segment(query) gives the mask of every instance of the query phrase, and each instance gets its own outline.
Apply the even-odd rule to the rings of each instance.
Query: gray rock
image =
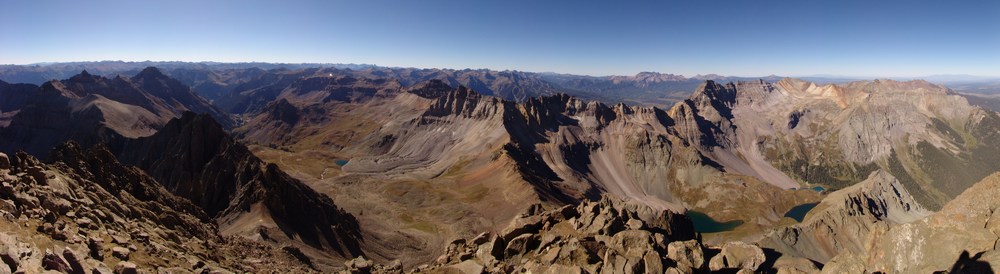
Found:
[[[113,256],[122,260],[128,260],[131,252],[129,249],[123,247],[117,246],[116,246],[112,248],[112,256]]]
[[[0,169],[10,169],[11,167],[10,161],[9,157],[5,154],[4,153],[0,153]]]
[[[88,242],[89,256],[99,260],[103,260],[104,256],[103,247],[103,239],[97,236],[88,236]]]
[[[777,273],[785,273],[789,274],[798,273],[819,273],[819,270],[816,266],[811,260],[804,258],[787,255],[783,255],[775,261],[773,268],[777,270]]]
[[[579,266],[569,265],[556,264],[548,267],[543,273],[546,274],[580,274],[585,273],[583,269]]]
[[[715,271],[726,269],[744,269],[752,271],[756,271],[760,265],[764,262],[766,258],[762,249],[758,246],[740,242],[730,242],[723,245],[720,253],[712,258],[709,263],[710,270]]]
[[[652,234],[650,232],[642,230],[627,230],[615,234],[607,244],[609,249],[617,251],[618,253],[630,258],[640,258],[649,252],[656,252],[654,249]]]
[[[65,199],[58,197],[49,197],[42,202],[42,207],[46,209],[50,210],[60,215],[64,215],[69,212],[72,208],[72,203]]]
[[[42,259],[42,265],[43,269],[56,271],[64,273],[69,273],[70,269],[69,265],[58,255],[54,253],[50,250],[46,249],[44,255]]]
[[[347,261],[346,260],[345,265],[349,271],[354,272],[366,272],[370,271],[373,266],[373,263],[362,256],[358,257]]]
[[[826,264],[825,264],[821,272],[826,274],[847,273],[866,273],[868,272],[863,261],[859,257],[852,253],[848,252],[846,252],[834,257]]]
[[[538,236],[533,234],[525,233],[511,239],[507,245],[504,251],[504,258],[510,258],[525,254],[532,249],[538,244]]]
[[[639,258],[622,256],[618,254],[613,250],[608,249],[604,257],[603,266],[601,269],[601,273],[633,273],[637,274],[645,272],[645,268],[643,265],[643,257],[637,257]]]
[[[44,172],[43,168],[39,166],[29,166],[26,170],[27,175],[33,178],[37,184],[46,185],[47,185],[47,176]]]
[[[679,268],[686,269],[702,269],[705,262],[704,252],[700,243],[695,240],[690,240],[686,241],[675,241],[668,244],[666,256],[677,263]]]
[[[81,255],[80,257],[77,253],[68,247],[63,249],[63,257],[70,267],[71,271],[68,273],[77,274],[83,274],[86,272],[86,268],[83,264]]]
[[[487,232],[483,232],[471,240],[472,244],[476,245],[480,245],[485,243],[490,240],[491,233]]]
[[[503,239],[508,242],[514,238],[527,233],[533,234],[538,232],[542,228],[543,224],[543,220],[540,216],[534,215],[530,216],[518,218],[512,221],[510,225],[501,234]]]
[[[82,217],[82,218],[75,219],[77,224],[80,228],[84,228],[88,229],[92,228],[93,223],[92,220],[86,217]]]
[[[471,260],[467,260],[451,266],[448,268],[454,269],[464,274],[478,274],[483,273],[484,267],[476,262]]]
[[[19,205],[25,209],[34,209],[39,208],[40,203],[38,198],[25,193],[15,193],[15,200]]]
[[[9,182],[3,181],[5,182],[0,182],[0,195],[7,197],[15,196],[16,190]],[[3,175],[2,171],[1,173],[0,171],[0,175]]]
[[[628,229],[635,230],[640,230],[644,228],[644,224],[641,220],[635,219],[631,219],[626,222],[626,226]]]
[[[389,262],[384,268],[384,270],[392,272],[402,272],[403,268],[402,264],[400,260],[396,259]]]
[[[16,204],[12,201],[7,199],[0,199],[0,210],[7,212],[13,213],[17,212]]]
[[[118,263],[115,267],[114,272],[116,274],[137,274],[137,268],[136,264],[127,261],[123,261]]]

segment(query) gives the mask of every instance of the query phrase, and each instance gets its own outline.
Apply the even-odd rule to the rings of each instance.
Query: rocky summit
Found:
[[[164,63],[162,68],[122,64],[116,71],[91,69],[37,85],[0,82],[0,246],[1,272],[126,273],[176,272],[517,273],[920,273],[932,272],[979,273],[994,269],[996,236],[992,229],[1000,122],[998,113],[975,106],[948,87],[925,81],[870,80],[821,83],[778,77],[751,79],[713,75],[694,77],[648,72],[630,76],[593,77],[511,71],[279,65]]]
[[[251,271],[303,271],[312,269],[309,263],[297,259],[298,249],[266,245],[239,237],[222,237],[218,232],[218,226],[199,208],[187,200],[172,194],[139,169],[122,165],[104,146],[85,149],[70,141],[51,151],[53,162],[43,163],[24,153],[13,155],[0,154],[0,201],[3,205],[1,222],[0,243],[3,247],[1,271],[12,273],[39,273],[50,271],[65,273],[134,273],[155,269],[174,272]]]

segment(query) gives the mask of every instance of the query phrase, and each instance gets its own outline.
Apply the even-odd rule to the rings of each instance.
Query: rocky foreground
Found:
[[[608,197],[571,206],[565,206],[545,211],[538,205],[532,206],[498,233],[486,232],[469,239],[456,239],[446,246],[446,252],[431,264],[422,265],[410,271],[414,273],[744,273],[989,273],[1000,268],[1000,254],[995,244],[1000,241],[1000,227],[996,213],[1000,205],[994,197],[1000,194],[1000,174],[995,174],[978,183],[944,207],[942,211],[932,214],[912,202],[912,197],[900,187],[898,181],[883,173],[876,172],[858,186],[832,194],[824,203],[825,208],[808,218],[809,222],[773,232],[758,243],[736,241],[715,245],[703,243],[686,216]],[[350,273],[399,273],[399,265],[383,266],[360,257],[344,263]],[[847,235],[852,228],[859,235]],[[834,251],[832,259],[823,257]]]
[[[202,210],[185,199],[173,195],[139,169],[121,165],[108,150],[102,147],[83,150],[73,142],[57,147],[52,153],[53,164],[46,164],[21,152],[11,157],[0,153],[0,262],[0,273],[39,273],[50,271],[61,273],[132,273],[153,271],[181,273],[190,272],[303,272],[313,270],[306,259],[296,247],[282,248],[237,237],[221,237],[218,228]]]
[[[499,233],[486,232],[469,239],[456,239],[447,246],[446,252],[431,265],[422,265],[412,271],[418,273],[668,273],[721,272],[751,273],[758,272],[801,273],[818,272],[817,265],[808,259],[786,256],[743,242],[731,242],[718,245],[704,245],[687,216],[605,197],[598,201],[584,202],[576,206],[567,206],[545,211],[538,205],[531,207]],[[375,264],[363,257],[346,262],[351,273],[391,273],[393,268]]]
[[[407,270],[412,273],[687,273],[711,272],[748,273],[848,273],[879,272],[898,273],[947,271],[953,273],[979,273],[1000,267],[995,243],[1000,240],[995,212],[1000,205],[993,199],[1000,190],[1000,175],[994,175],[975,185],[937,213],[918,220],[904,220],[893,209],[867,210],[860,215],[882,212],[893,222],[871,227],[862,245],[841,252],[824,264],[752,243],[730,242],[716,245],[703,243],[686,216],[610,197],[544,210],[542,205],[532,205],[504,229],[450,242],[436,261]],[[12,157],[0,153],[0,273],[111,273],[168,272],[319,272],[302,252],[293,246],[280,247],[237,237],[221,237],[218,227],[200,207],[172,194],[139,169],[122,165],[103,145],[86,150],[71,142],[53,149],[48,164],[20,152]],[[398,260],[382,265],[361,257],[344,262],[347,273],[404,273]],[[867,184],[861,184],[858,193],[896,193],[899,184],[883,174],[873,174]],[[897,203],[905,206],[911,198],[901,192]]]

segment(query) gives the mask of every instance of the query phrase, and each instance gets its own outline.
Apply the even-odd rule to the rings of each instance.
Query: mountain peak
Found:
[[[414,85],[409,89],[407,91],[416,95],[427,98],[437,98],[445,95],[451,92],[456,89],[447,83],[439,79],[433,79],[427,81],[421,82]]]
[[[152,78],[165,77],[165,76],[158,68],[151,66],[144,68],[140,73],[136,74],[136,78]]]
[[[87,70],[83,70],[78,74],[70,78],[69,80],[76,82],[94,82],[100,76],[97,76],[90,74]]]

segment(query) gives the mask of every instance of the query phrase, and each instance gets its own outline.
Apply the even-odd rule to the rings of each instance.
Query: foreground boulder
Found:
[[[688,273],[712,270],[741,270],[754,271],[762,268],[766,260],[764,251],[758,246],[739,242],[726,244],[720,247],[702,246],[687,216],[605,197],[598,201],[584,202],[576,206],[566,206],[545,211],[534,205],[498,233],[487,232],[470,239],[459,239],[451,242],[445,249],[445,254],[433,265],[417,268],[416,272],[483,273]],[[710,264],[706,254],[716,254]]]
[[[713,271],[732,269],[755,271],[763,264],[766,259],[764,252],[760,247],[742,242],[731,242],[723,245],[720,253],[712,258],[709,264],[709,269]]]

